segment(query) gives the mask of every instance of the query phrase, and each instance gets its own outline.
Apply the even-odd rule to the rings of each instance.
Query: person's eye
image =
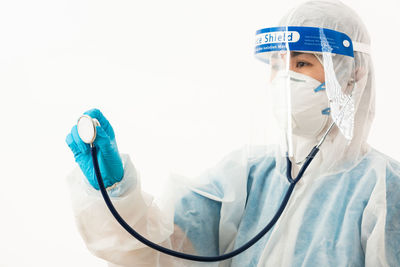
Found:
[[[309,66],[310,64],[310,63],[303,61],[298,61],[296,64],[296,68],[301,68],[305,66]]]

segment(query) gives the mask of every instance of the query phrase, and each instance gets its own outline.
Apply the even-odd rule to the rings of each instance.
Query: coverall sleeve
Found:
[[[390,266],[400,266],[400,174],[400,169],[389,166],[386,171],[386,178],[379,178],[364,211],[361,230],[362,244],[365,254],[365,267]]]
[[[108,210],[101,196],[100,192],[87,185],[85,178],[78,168],[68,178],[68,183],[70,187],[73,209],[78,230],[91,253],[109,262],[110,266],[190,266],[191,262],[175,258],[165,255],[145,246],[134,238],[121,227]],[[139,178],[135,169],[128,156],[123,155],[124,169],[124,179],[131,179],[131,186],[120,196],[111,198],[114,206],[127,223],[133,228],[148,239],[165,247],[189,253],[194,253],[193,247],[183,231],[173,221],[173,217],[162,212],[154,202],[152,197],[141,190]],[[181,221],[182,226],[186,223]]]

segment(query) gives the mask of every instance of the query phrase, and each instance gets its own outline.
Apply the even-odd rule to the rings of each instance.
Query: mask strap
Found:
[[[358,52],[367,53],[365,54],[370,54],[371,48],[370,50],[370,45],[365,43],[353,42],[353,50]]]

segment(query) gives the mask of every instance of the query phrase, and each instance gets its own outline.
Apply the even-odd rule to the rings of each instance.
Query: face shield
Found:
[[[330,124],[335,124],[345,138],[350,142],[353,136],[355,110],[352,95],[355,85],[355,72],[354,51],[359,51],[363,49],[362,44],[354,43],[346,34],[328,29],[313,27],[289,27],[264,28],[256,32],[255,53],[256,57],[267,64],[268,94],[273,113],[279,129],[279,138],[280,148],[283,156],[293,156],[293,136],[321,139],[332,128]]]

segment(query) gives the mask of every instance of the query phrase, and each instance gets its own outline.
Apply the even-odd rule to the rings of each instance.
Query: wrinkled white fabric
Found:
[[[357,165],[343,172],[316,177],[307,173],[298,184],[281,218],[274,228],[253,247],[232,259],[218,263],[196,263],[172,258],[145,247],[123,230],[117,223],[106,208],[100,193],[83,183],[84,178],[78,169],[69,178],[78,228],[90,251],[97,256],[109,262],[111,266],[328,266],[397,266],[400,262],[400,205],[400,164],[372,149],[361,160]],[[248,158],[248,165],[237,164],[248,154],[248,150],[242,149],[230,154],[205,174],[210,179],[208,183],[189,190],[176,203],[173,220],[166,214],[158,209],[150,196],[140,191],[139,177],[129,159],[123,156],[125,163],[125,179],[136,181],[132,187],[123,195],[112,199],[117,209],[130,225],[148,238],[166,247],[200,255],[218,255],[239,247],[260,231],[270,220],[278,208],[288,186],[284,167],[277,170],[274,155],[260,153],[259,157]],[[232,173],[248,171],[248,179],[239,180],[232,184]],[[377,176],[377,172],[385,174],[381,177]]]
[[[87,182],[79,168],[76,168],[68,177],[68,183],[70,187],[73,207],[75,213],[77,226],[79,231],[89,250],[95,255],[108,261],[111,266],[184,266],[187,265],[177,263],[174,258],[168,257],[148,248],[128,234],[117,222],[106,207],[104,201],[101,197],[100,192],[91,187]],[[128,155],[121,155],[124,165],[124,179],[130,182],[118,184],[116,188],[129,187],[122,195],[112,197],[113,204],[125,221],[141,234],[155,242],[163,245],[163,246],[180,250],[185,247],[188,252],[193,252],[189,241],[185,239],[183,234],[174,225],[170,217],[158,208],[154,201],[153,197],[147,194],[141,190],[140,179]],[[173,232],[176,237],[176,240],[170,237]]]

